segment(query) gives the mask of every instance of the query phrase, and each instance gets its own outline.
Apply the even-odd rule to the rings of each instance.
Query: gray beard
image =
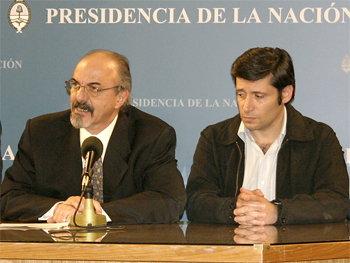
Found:
[[[70,117],[70,121],[73,127],[75,127],[77,129],[83,128],[87,128],[88,126],[88,124],[84,125],[83,122],[83,116],[79,114],[75,114],[71,113]]]

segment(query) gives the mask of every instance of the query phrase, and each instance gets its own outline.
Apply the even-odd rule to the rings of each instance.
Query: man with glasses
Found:
[[[28,121],[18,147],[18,151],[14,163],[5,173],[5,178],[1,187],[1,220],[8,221],[35,222],[39,221],[56,222],[68,222],[77,208],[81,192],[81,177],[83,166],[80,152],[82,143],[87,137],[94,136],[99,138],[104,146],[101,157],[103,174],[103,198],[99,201],[93,200],[94,207],[97,214],[105,214],[114,223],[126,224],[149,223],[169,223],[178,221],[182,215],[186,200],[183,178],[177,168],[175,157],[176,134],[173,128],[161,120],[143,112],[130,105],[131,77],[127,59],[119,54],[104,50],[97,50],[87,54],[77,65],[71,79],[66,82],[66,88],[70,96],[70,110],[38,117]],[[83,213],[83,208],[79,207],[79,213]]]

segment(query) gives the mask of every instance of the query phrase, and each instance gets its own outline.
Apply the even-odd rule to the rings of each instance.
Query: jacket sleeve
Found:
[[[291,151],[294,156],[291,160],[291,177],[292,178],[290,188],[292,192],[290,198],[282,198],[279,210],[278,224],[298,224],[321,223],[328,223],[344,221],[349,209],[349,179],[342,149],[336,136],[333,130],[328,127],[319,130],[323,132],[316,133],[314,141],[310,148],[304,152],[294,144]],[[307,148],[303,142],[303,149]],[[304,154],[308,151],[308,157]],[[302,164],[305,168],[300,169]],[[297,158],[300,161],[296,162]]]
[[[5,177],[2,183],[1,188],[0,206],[1,208],[1,221],[38,222],[38,218],[48,211],[54,204],[60,200],[53,198],[43,196],[36,193],[36,176],[34,156],[35,155],[32,150],[31,129],[31,123],[29,120],[23,133],[18,145],[18,150],[13,164],[5,173]]]
[[[141,176],[142,186],[141,184],[142,191],[129,197],[101,204],[103,208],[110,217],[114,223],[134,224],[145,223],[171,223],[179,221],[183,213],[186,202],[186,193],[182,176],[177,167],[177,162],[175,158],[176,137],[174,129],[168,125],[158,137],[148,152],[148,156],[141,157],[148,159],[144,163],[143,167],[139,167],[141,171],[139,172],[134,171],[134,176]]]
[[[187,184],[187,193],[188,197],[187,210],[187,216],[190,221],[214,223],[235,223],[233,219],[234,217],[233,212],[236,202],[236,198],[227,196],[224,195],[226,168],[220,163],[225,162],[226,154],[222,154],[225,150],[217,148],[213,139],[210,133],[203,131],[199,140],[195,153],[190,175]],[[232,189],[238,186],[232,185]]]

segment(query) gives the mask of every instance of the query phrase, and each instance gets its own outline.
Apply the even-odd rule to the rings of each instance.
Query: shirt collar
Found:
[[[255,141],[250,132],[248,128],[244,125],[243,121],[241,121],[239,128],[237,133],[240,138],[245,142],[248,137],[250,140],[255,142]],[[283,118],[281,131],[277,139],[278,139],[279,143],[281,143],[284,138],[286,134],[287,118],[287,111],[285,105],[284,108],[284,114]]]
[[[109,126],[102,131],[98,134],[97,135],[93,135],[90,133],[84,128],[80,128],[80,144],[81,146],[85,139],[91,136],[94,136],[101,140],[101,141],[103,145],[103,151],[101,157],[102,161],[104,158],[105,154],[108,144],[110,138],[116,123],[118,118],[118,113],[116,116]]]

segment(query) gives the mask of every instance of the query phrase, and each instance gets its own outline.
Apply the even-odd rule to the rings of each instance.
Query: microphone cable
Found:
[[[78,204],[73,215],[73,222],[75,227],[89,229],[97,229],[106,228],[106,225],[102,225],[90,226],[89,225],[85,226],[79,225],[76,221],[76,216],[78,212],[80,206],[82,202],[83,198],[86,193],[86,189],[90,186],[90,178],[89,176],[89,180],[88,184],[84,186],[81,194],[80,197]]]

